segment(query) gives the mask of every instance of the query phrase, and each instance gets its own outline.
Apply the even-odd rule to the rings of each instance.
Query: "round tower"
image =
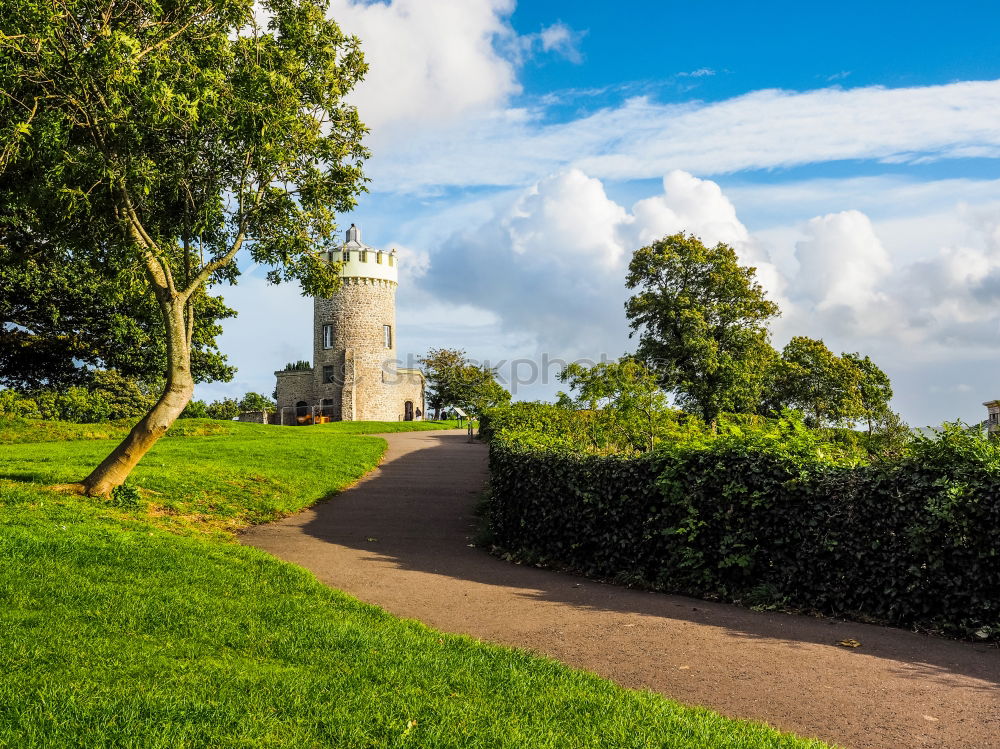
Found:
[[[394,250],[387,252],[363,244],[359,228],[352,224],[340,249],[327,255],[327,261],[340,264],[341,287],[331,298],[314,298],[313,343],[313,367],[277,371],[277,399],[281,424],[303,424],[329,420],[397,421],[421,418],[424,408],[424,378],[418,370],[397,367],[395,298],[398,276],[398,259]]]
[[[322,415],[333,420],[392,420],[416,418],[416,411],[423,408],[422,377],[414,393],[413,372],[397,368],[395,298],[398,275],[398,261],[395,251],[384,251],[363,244],[359,228],[352,224],[347,231],[345,244],[336,252],[329,253],[328,261],[341,263],[341,289],[329,298],[315,298],[314,303],[314,395]]]

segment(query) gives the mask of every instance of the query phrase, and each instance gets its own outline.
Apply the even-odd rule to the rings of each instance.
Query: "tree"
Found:
[[[775,398],[781,407],[798,408],[806,414],[814,426],[849,422],[861,416],[860,385],[861,377],[860,370],[851,362],[832,353],[823,341],[802,336],[792,338],[782,351],[775,378]]]
[[[656,442],[660,418],[670,412],[667,395],[659,385],[658,374],[643,363],[631,357],[624,357],[616,362],[602,362],[588,368],[578,363],[573,363],[564,368],[558,378],[579,393],[575,402],[578,407],[611,414],[608,425],[622,442],[639,451],[652,450]]]
[[[890,378],[867,355],[863,357],[858,353],[842,353],[842,359],[856,370],[857,401],[861,412],[860,416],[866,421],[869,435],[877,428],[903,432],[908,431],[898,415],[893,414],[889,406],[893,393]]]
[[[183,410],[193,394],[197,299],[208,283],[237,279],[235,259],[240,252],[270,269],[269,281],[296,280],[308,295],[329,295],[336,289],[338,264],[326,261],[334,247],[335,213],[350,210],[363,187],[364,125],[343,98],[366,71],[357,39],[343,35],[320,0],[204,0],[155,2],[151,0],[5,0],[0,17],[0,246],[21,240],[46,253],[58,253],[80,267],[103,267],[109,274],[131,278],[156,305],[161,320],[165,350],[165,388],[156,403],[115,450],[81,484],[83,492],[103,495],[119,484]],[[265,29],[256,22],[258,12],[269,19]],[[102,296],[112,293],[104,282],[95,291]]]
[[[96,371],[113,370],[126,379],[147,382],[163,379],[166,366],[167,351],[160,310],[132,274],[116,274],[103,267],[75,262],[67,252],[55,252],[44,246],[29,246],[31,237],[8,237],[8,246],[0,248],[0,384],[26,391],[42,388],[64,389],[74,385],[88,385]],[[197,382],[232,379],[234,370],[219,351],[214,340],[221,332],[219,320],[235,316],[235,312],[224,305],[223,300],[199,290],[192,298],[194,321],[191,350],[192,378]]]
[[[638,357],[658,372],[662,386],[673,393],[681,405],[713,423],[722,411],[755,412],[759,406],[767,372],[776,354],[769,342],[768,321],[780,313],[776,304],[768,300],[755,278],[755,268],[740,265],[732,248],[722,242],[709,249],[695,236],[681,233],[665,237],[634,252],[626,279],[627,288],[640,290],[626,302],[626,312],[633,334],[639,333]]]
[[[511,394],[497,382],[495,370],[486,366],[476,366],[469,361],[464,350],[452,349],[430,349],[426,355],[418,360],[423,367],[428,387],[428,406],[437,410],[446,406],[453,405],[468,410],[478,412],[510,401]]]
[[[467,364],[467,359],[465,350],[439,348],[441,349],[430,349],[426,355],[418,360],[423,369],[428,389],[427,398],[427,407],[437,410],[453,403],[455,385],[457,381],[459,369]]]
[[[206,410],[208,418],[223,420],[231,420],[237,417],[242,410],[238,402],[232,398],[226,398],[213,402],[207,405]]]
[[[252,411],[261,411],[274,412],[276,409],[276,403],[272,400],[260,394],[253,392],[247,392],[244,397],[239,403],[239,411],[243,412]]]

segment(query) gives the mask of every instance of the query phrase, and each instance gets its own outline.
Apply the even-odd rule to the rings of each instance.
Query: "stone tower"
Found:
[[[398,260],[395,251],[387,252],[362,244],[360,230],[353,223],[346,233],[346,241],[338,251],[329,253],[328,261],[341,263],[342,286],[331,298],[314,298],[313,341],[313,366],[309,369],[276,372],[278,409],[285,424],[330,420],[397,421],[421,418],[424,408],[424,382],[420,371],[397,367],[395,297],[398,280]]]

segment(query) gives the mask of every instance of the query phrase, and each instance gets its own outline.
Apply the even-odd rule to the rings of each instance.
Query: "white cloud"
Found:
[[[703,67],[692,71],[677,73],[678,77],[691,77],[693,78],[708,77],[716,75],[716,70],[709,68]]]
[[[634,221],[636,228],[633,244],[639,247],[665,235],[688,230],[696,226],[702,239],[709,244],[724,242],[732,245],[746,242],[749,237],[746,227],[737,218],[736,209],[715,182],[701,180],[686,172],[674,169],[663,178],[663,193],[637,202],[633,208]]]
[[[497,51],[495,41],[515,36],[506,19],[514,9],[514,0],[394,0],[389,3],[334,0],[330,14],[345,31],[360,37],[369,69],[367,76],[350,99],[358,106],[363,121],[371,127],[376,141],[394,128],[411,126],[416,122],[444,122],[470,110],[491,110],[502,105],[509,96],[520,91],[514,64]]]
[[[799,272],[796,278],[795,292],[809,299],[819,311],[845,309],[857,313],[865,313],[882,298],[875,288],[891,270],[890,259],[867,216],[859,211],[853,210],[812,218],[805,226],[806,238],[796,243],[796,256],[799,262]]]
[[[608,197],[601,181],[572,168],[543,179],[500,208],[491,220],[472,230],[455,232],[431,258],[428,288],[433,291],[449,289],[451,299],[485,308],[496,314],[504,331],[521,333],[536,349],[521,354],[544,352],[557,356],[597,358],[603,354],[617,357],[634,347],[627,339],[625,272],[632,250],[670,233],[690,231],[712,244],[722,241],[732,244],[744,260],[758,264],[761,281],[780,295],[782,281],[736,216],[735,209],[716,184],[677,170],[664,177],[662,193],[638,202],[629,211]]]
[[[553,52],[576,64],[582,63],[583,57],[579,47],[581,41],[585,33],[574,30],[563,22],[557,22],[539,32],[537,37],[544,52]]]
[[[569,122],[545,123],[545,111],[503,110],[495,109],[450,127],[416,135],[406,146],[379,154],[371,166],[383,189],[410,190],[431,185],[525,185],[559,169],[575,167],[594,177],[618,180],[655,177],[676,169],[708,175],[849,159],[865,159],[901,163],[976,156],[1000,157],[1000,80],[895,89],[871,87],[849,89],[831,88],[802,92],[763,90],[715,103],[658,104],[642,96]]]

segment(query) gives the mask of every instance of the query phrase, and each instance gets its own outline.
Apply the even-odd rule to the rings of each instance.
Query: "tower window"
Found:
[[[368,260],[367,254],[368,255],[367,251],[363,250],[360,253],[360,261],[363,262],[367,262]]]
[[[343,254],[343,261],[345,262],[349,262],[350,260],[350,252],[348,251],[344,251]]]
[[[392,330],[390,325],[384,325],[384,342],[386,348],[392,348]]]
[[[325,324],[323,327],[323,349],[329,349],[333,348],[333,324]]]
[[[324,365],[322,371],[322,384],[334,384],[334,366],[330,365]]]
[[[391,253],[389,256],[388,263],[389,267],[394,265],[394,257]]]
[[[382,264],[383,262],[383,254],[380,250],[376,255],[376,260],[378,264]]]

